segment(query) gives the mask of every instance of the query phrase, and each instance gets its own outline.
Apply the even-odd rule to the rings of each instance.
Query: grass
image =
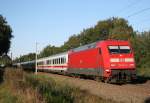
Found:
[[[24,74],[22,70],[16,69],[6,69],[3,75],[3,83],[0,84],[0,103],[45,103],[45,101],[40,98],[40,94],[35,90],[34,89],[27,86],[24,81]]]
[[[91,94],[84,90],[81,90],[78,88],[73,87],[69,86],[65,83],[60,82],[56,81],[51,78],[47,76],[37,75],[32,74],[34,73],[26,73],[24,72],[20,69],[12,69],[14,68],[8,69],[8,67],[5,71],[4,76],[4,81],[0,86],[0,103],[115,103],[114,101],[110,100],[106,100],[97,96]]]
[[[5,86],[7,85],[4,84],[0,86],[0,103],[16,103],[17,101],[17,97],[15,96],[11,93],[9,88]]]

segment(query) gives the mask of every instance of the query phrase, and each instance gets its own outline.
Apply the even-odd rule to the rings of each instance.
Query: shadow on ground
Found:
[[[3,81],[4,69],[5,68],[0,68],[0,85]]]
[[[139,76],[138,75],[136,80],[131,83],[134,84],[143,84],[146,83],[149,79],[150,81],[150,77]]]
[[[148,98],[143,102],[146,103],[150,103],[150,97]]]

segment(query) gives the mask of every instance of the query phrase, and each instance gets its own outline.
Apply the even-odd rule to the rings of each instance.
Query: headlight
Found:
[[[125,62],[134,62],[134,59],[132,58],[125,58]]]
[[[111,57],[110,62],[119,62],[119,58],[112,58]]]

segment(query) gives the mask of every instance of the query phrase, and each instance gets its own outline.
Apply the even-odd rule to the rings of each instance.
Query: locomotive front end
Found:
[[[107,65],[105,70],[104,73],[106,75],[107,79],[106,79],[107,81],[116,82],[128,82],[132,81],[136,79],[136,74],[135,70],[136,66],[135,65],[134,54],[132,49],[128,41],[117,41],[113,43],[110,42],[108,43],[107,44],[106,48],[107,46],[108,55],[106,56],[108,61],[107,62],[108,65]]]

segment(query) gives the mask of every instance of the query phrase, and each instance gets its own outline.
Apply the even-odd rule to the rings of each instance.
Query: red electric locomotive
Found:
[[[106,82],[126,81],[131,81],[135,79],[136,78],[135,67],[134,54],[130,44],[128,41],[118,40],[104,40],[106,41],[101,41],[90,44],[73,49],[69,51],[68,58],[68,71],[69,73],[80,74],[89,75],[97,77],[105,81]]]
[[[42,71],[46,70],[56,72],[64,72],[68,74],[85,75],[95,77],[98,79],[104,80],[106,82],[128,81],[132,81],[136,78],[135,67],[134,54],[130,44],[128,41],[118,40],[103,40],[105,41],[100,41],[86,45],[76,48],[73,49],[66,52],[54,55],[47,57],[41,58],[37,60],[37,69]],[[27,61],[29,62],[25,62],[19,63],[22,67],[35,68],[35,61]]]

